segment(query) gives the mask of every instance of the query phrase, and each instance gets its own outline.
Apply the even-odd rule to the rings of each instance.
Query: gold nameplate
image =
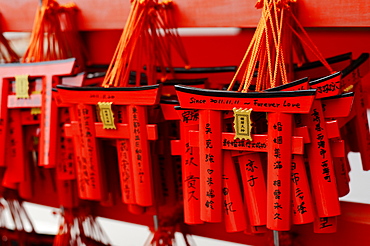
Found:
[[[112,110],[111,108],[112,102],[98,102],[99,112],[100,117],[103,124],[103,129],[116,129],[116,127],[114,123],[114,119]]]
[[[15,87],[16,97],[17,99],[26,98],[28,99],[29,97],[29,92],[28,94],[29,86],[28,75],[19,75],[15,76]]]
[[[252,109],[238,109],[234,108],[233,110],[234,114],[234,123],[235,135],[234,139],[240,138],[238,139],[242,140],[244,140],[243,139],[252,141],[251,131],[252,127],[251,116]]]
[[[31,115],[36,115],[41,114],[41,108],[37,107],[38,108],[31,108],[31,113],[30,111]]]
[[[354,87],[355,86],[351,85],[349,86],[343,90],[343,91],[347,93],[348,92],[352,91]]]

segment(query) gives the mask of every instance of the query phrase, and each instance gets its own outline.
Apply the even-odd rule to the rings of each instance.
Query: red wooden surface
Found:
[[[249,27],[233,35],[207,35],[203,33],[194,33],[183,38],[188,53],[190,57],[192,67],[207,66],[238,65],[248,45],[253,33],[255,25],[260,17],[260,11],[254,8],[255,0],[239,1],[216,0],[212,1],[189,0],[176,0],[177,6],[177,15],[180,27]],[[369,33],[370,21],[370,1],[365,0],[355,1],[348,0],[338,1],[300,0],[298,6],[298,16],[304,26],[311,27],[308,31],[314,42],[326,57],[332,56],[352,51],[355,59],[361,52],[370,52],[370,37]],[[79,18],[79,28],[84,31],[83,36],[90,54],[90,63],[95,64],[109,64],[129,11],[129,0],[113,0],[109,1],[93,0],[75,0],[81,10]],[[362,245],[370,240],[370,236],[368,232],[370,228],[370,205],[341,202],[342,215],[338,217],[338,231],[333,234],[314,234],[312,224],[300,226],[294,226],[292,230],[296,234],[295,241],[303,246],[308,245],[324,246],[339,245]],[[2,15],[0,23],[4,31],[30,31],[38,2],[34,0],[0,0],[0,11]],[[128,212],[127,207],[120,200],[118,166],[110,169],[117,169],[110,178],[110,187],[116,187],[114,205],[109,207],[100,206],[97,202],[90,202],[99,216],[145,225],[152,225],[152,217],[148,215],[135,215]],[[186,226],[189,232],[197,235],[253,245],[266,245],[266,237],[246,235],[242,233],[226,233],[222,223],[191,226]],[[35,190],[43,190],[34,195],[31,201],[40,204],[52,206],[58,206],[57,202],[55,182],[51,180],[53,170],[41,170],[37,168],[36,172],[43,172],[46,177],[33,184]],[[175,64],[179,63],[179,59],[175,57]],[[225,80],[225,84],[229,84],[230,78]],[[62,4],[69,0],[60,0]],[[106,161],[111,166],[116,164]]]
[[[195,29],[194,28],[182,35],[182,39],[189,58],[191,67],[218,66],[236,66],[240,63],[254,32],[253,28],[230,31],[224,30],[207,33],[207,31]],[[358,28],[342,28],[309,28],[307,31],[311,38],[323,55],[325,57],[330,57],[349,52],[353,52],[353,58],[357,58],[362,52],[370,52],[370,36],[368,27]],[[82,33],[84,41],[89,52],[89,59],[92,64],[108,64],[111,60],[116,46],[122,31],[120,30],[101,30],[97,31],[90,31]],[[179,66],[183,65],[180,58],[173,56],[174,66]],[[230,72],[224,79],[224,83],[229,84],[234,74]],[[318,60],[308,50],[308,55],[311,61]],[[370,27],[370,21],[368,26]]]
[[[261,226],[266,225],[267,217],[266,219],[267,211],[267,198],[265,178],[263,167],[261,161],[261,153],[251,153],[253,154],[243,155],[238,157],[239,166],[243,182],[244,198],[246,204],[248,204],[247,211],[245,211],[249,214],[250,224],[253,226]],[[247,181],[252,179],[252,183]]]
[[[272,230],[285,231],[289,230],[291,226],[291,183],[292,141],[291,141],[293,126],[293,118],[292,114],[276,113],[269,113],[268,118],[269,122],[268,127],[268,157],[267,180],[267,228]]]
[[[5,136],[4,134],[7,130],[7,115],[8,89],[11,78],[12,79],[17,75],[22,74],[26,74],[32,77],[42,77],[42,84],[41,105],[35,105],[35,101],[37,102],[38,97],[32,97],[31,105],[33,105],[41,107],[43,112],[41,122],[41,127],[42,129],[40,139],[40,165],[54,165],[55,160],[54,160],[56,148],[55,143],[56,142],[55,138],[56,126],[51,123],[55,122],[56,112],[54,109],[54,102],[52,101],[51,94],[54,76],[69,74],[72,70],[74,65],[75,59],[68,59],[54,62],[25,63],[21,64],[3,64],[0,68],[1,73],[0,76],[2,93],[0,94],[2,106],[0,111],[1,119],[5,122],[2,126],[2,131],[0,134],[2,143],[5,143]],[[4,149],[0,149],[0,159],[2,159]],[[24,105],[25,105],[27,100],[23,98]],[[9,102],[14,104],[12,100]]]
[[[254,7],[256,0],[236,1],[216,0],[212,1],[192,0],[194,1],[182,0],[176,0],[176,14],[180,27],[255,27],[262,12]],[[299,19],[304,26],[313,27],[334,27],[355,26],[359,27],[368,26],[370,21],[370,2],[365,0],[357,1],[345,0],[341,1],[299,0],[297,6]],[[94,0],[76,0],[75,2],[80,9],[79,24],[79,29],[84,30],[122,29],[127,18],[130,8],[130,0],[112,0],[108,1]],[[5,20],[3,26],[7,31],[28,31],[32,28],[32,24],[38,2],[33,0],[12,0],[14,1],[0,0],[0,10],[3,15]],[[59,3],[66,3],[70,0],[60,0]]]

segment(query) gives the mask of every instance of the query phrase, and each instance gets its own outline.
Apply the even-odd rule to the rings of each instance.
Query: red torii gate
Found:
[[[71,59],[34,63],[12,64],[4,64],[0,65],[0,101],[1,105],[0,110],[0,144],[5,147],[6,141],[6,136],[8,128],[8,108],[26,108],[41,107],[41,132],[40,139],[39,164],[45,166],[51,166],[55,165],[56,137],[56,124],[54,124],[57,115],[56,106],[52,99],[52,89],[58,82],[55,78],[56,76],[67,75],[71,73],[74,67],[75,59]],[[9,95],[9,89],[10,81],[15,79],[16,75],[27,75],[30,77],[41,77],[42,81],[41,94],[32,94],[27,98],[17,99],[17,95]],[[4,165],[5,157],[5,148],[0,148],[0,165]]]
[[[66,135],[74,137],[75,151],[77,158],[77,170],[79,193],[80,198],[92,200],[105,200],[105,191],[104,168],[102,164],[102,154],[99,149],[97,138],[104,138],[117,139],[117,145],[123,202],[127,204],[133,204],[146,207],[153,205],[153,200],[150,153],[148,140],[157,140],[157,129],[155,124],[147,124],[147,107],[159,103],[160,89],[159,85],[152,86],[117,88],[98,88],[57,86],[58,99],[62,103],[71,105],[70,112],[72,121],[70,126],[65,126]],[[108,104],[110,108],[100,109],[102,122],[95,118],[95,106],[100,103]],[[114,120],[112,114],[117,115]]]
[[[181,86],[176,86],[177,92],[181,107],[187,109],[199,109],[199,129],[200,163],[201,173],[200,177],[201,185],[201,220],[211,222],[221,222],[221,188],[222,152],[221,148],[223,141],[223,136],[221,126],[221,111],[225,110],[229,111],[235,108],[241,108],[245,109],[250,108],[257,112],[267,112],[269,120],[268,141],[265,147],[267,149],[269,162],[268,166],[267,189],[267,212],[267,227],[274,230],[288,230],[290,226],[290,170],[291,166],[292,134],[293,128],[292,123],[292,114],[305,114],[310,111],[315,94],[315,90],[311,90],[290,92],[242,93],[208,90],[202,90]],[[284,189],[279,189],[272,185],[277,178]],[[214,196],[210,202],[207,196],[209,189],[214,190]],[[276,157],[276,150],[282,153]],[[275,195],[275,190],[279,190],[279,194]],[[212,206],[208,205],[213,201]],[[253,149],[256,145],[251,145]],[[210,180],[213,181],[209,186]],[[231,133],[232,137],[236,135]],[[275,206],[277,202],[279,206]]]
[[[255,149],[255,154],[243,154],[248,152],[242,151],[242,149],[246,150],[247,144],[243,146],[232,138],[233,133],[225,133],[223,135],[230,135],[231,139],[222,142],[226,144],[221,148],[225,149],[227,145],[232,146],[233,153],[239,156],[239,162],[244,184],[246,203],[251,205],[245,210],[249,212],[249,216],[253,226],[248,226],[248,214],[244,213],[243,203],[240,199],[240,187],[234,184],[228,185],[233,179],[224,177],[224,189],[230,190],[226,196],[224,193],[224,203],[230,205],[232,211],[225,213],[225,219],[226,230],[230,232],[244,231],[245,230],[255,233],[264,232],[263,227],[259,226],[266,223],[266,188],[264,182],[258,149]],[[199,116],[199,110],[188,110],[177,107],[178,111],[173,108],[179,105],[177,101],[161,101],[161,105],[162,111],[166,120],[176,121],[180,121],[180,135],[178,140],[172,140],[171,150],[173,155],[180,155],[182,159],[184,206],[184,219],[186,224],[199,224],[204,222],[200,219],[199,182],[199,138],[198,134]],[[298,211],[293,211],[293,224],[303,224],[313,222],[313,206],[311,200],[310,190],[304,166],[302,155],[293,154],[294,164],[292,167],[292,175],[294,170],[295,179],[301,180],[292,182],[293,190],[300,190],[305,196],[292,196],[293,201],[297,206],[302,203],[301,197],[305,197],[304,201],[308,209],[301,213]],[[342,117],[348,117],[351,108],[353,97],[353,93],[346,93],[348,94],[325,99],[325,118]],[[224,165],[224,175],[232,177],[236,180],[238,179],[231,174],[234,172],[229,151],[224,151]],[[328,130],[328,139],[336,139],[340,137],[337,121],[330,120],[326,122]],[[333,156],[336,158],[344,158],[343,142],[337,141],[333,145]],[[305,144],[310,142],[307,127],[294,128],[294,135],[303,137]],[[292,152],[302,154],[303,148],[303,144],[297,136],[293,140],[293,145]],[[306,78],[301,80],[290,83],[286,88],[296,86],[300,88],[308,86],[308,79]],[[343,176],[343,190],[348,189],[348,181],[347,177],[348,173],[344,172],[339,175]],[[253,183],[253,187],[248,185],[248,180],[244,179],[251,176],[260,178]],[[232,117],[229,112],[225,112],[224,119]],[[256,135],[263,139],[267,140],[267,135]],[[337,113],[336,106],[341,106],[341,111]],[[254,146],[262,146],[261,142]],[[249,147],[253,146],[253,143],[249,143]],[[253,161],[254,165],[250,165]]]

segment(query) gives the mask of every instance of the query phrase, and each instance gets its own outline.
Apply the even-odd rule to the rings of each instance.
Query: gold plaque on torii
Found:
[[[238,139],[243,140],[243,139],[252,141],[251,131],[252,127],[251,115],[252,109],[239,109],[235,108],[233,109],[234,115],[234,123],[235,135],[234,139]]]
[[[103,129],[116,129],[116,127],[114,123],[114,118],[113,113],[111,108],[112,102],[98,102],[98,106],[101,120],[102,120],[103,125]]]
[[[28,99],[29,97],[29,84],[28,75],[16,75],[15,78],[15,86],[16,98],[19,99],[24,99],[24,98]]]

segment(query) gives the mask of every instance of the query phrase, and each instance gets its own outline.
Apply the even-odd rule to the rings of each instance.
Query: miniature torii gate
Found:
[[[147,124],[147,107],[159,103],[160,89],[159,85],[152,86],[117,88],[97,88],[57,86],[58,101],[72,105],[71,112],[71,126],[65,125],[66,136],[74,137],[75,149],[77,157],[77,173],[80,198],[92,200],[104,200],[104,189],[105,185],[104,174],[104,168],[101,163],[102,154],[99,150],[98,138],[117,139],[117,149],[118,153],[121,184],[123,196],[123,202],[127,204],[134,204],[145,207],[153,205],[153,200],[150,153],[148,140],[157,140],[157,129],[155,124]],[[99,106],[101,122],[95,118],[95,106]],[[117,118],[113,119],[113,111]]]
[[[166,121],[175,121],[180,122],[178,135],[179,139],[171,141],[171,155],[176,156],[181,156],[182,168],[182,179],[184,215],[184,222],[187,224],[202,224],[200,213],[201,204],[199,199],[200,195],[199,182],[200,171],[199,164],[199,147],[191,146],[189,131],[198,129],[199,121],[199,116],[196,110],[186,110],[179,108],[178,101],[167,101],[163,100],[160,105]],[[250,229],[247,223],[246,216],[244,209],[244,205],[242,201],[241,191],[236,176],[236,171],[234,165],[224,165],[223,178],[223,195],[224,203],[231,204],[232,209],[229,213],[225,213],[225,223],[227,232],[236,232]],[[224,152],[224,161],[230,162],[232,157],[230,152]]]
[[[0,65],[0,101],[1,105],[0,110],[0,144],[5,147],[6,141],[6,136],[8,129],[8,108],[28,108],[41,107],[41,129],[40,142],[39,165],[50,166],[55,165],[55,150],[56,136],[55,134],[57,125],[51,124],[57,115],[55,104],[52,99],[52,88],[57,82],[54,77],[62,75],[67,75],[71,73],[74,67],[75,59],[71,59],[46,62],[14,64],[4,64]],[[25,80],[19,79],[19,75],[25,75],[31,77],[42,77],[42,83],[41,94],[28,94],[28,82],[27,77]],[[16,78],[16,85],[22,94],[20,100],[18,95],[8,95],[10,82]],[[4,165],[5,157],[5,148],[0,148],[0,165]]]
[[[350,112],[353,99],[353,93],[351,98],[347,96],[332,98],[340,93],[340,72],[336,73],[308,83],[308,81],[302,80],[294,82],[268,90],[269,91],[289,91],[295,89],[302,90],[300,89],[314,88],[317,90],[316,99],[314,100],[313,107],[310,112],[299,119],[297,123],[298,126],[308,126],[311,143],[307,145],[309,159],[308,159],[311,175],[313,190],[316,206],[317,213],[320,218],[327,223],[335,224],[335,216],[340,214],[339,198],[337,184],[334,178],[335,167],[334,169],[334,157],[331,153],[332,149],[337,152],[339,147],[335,148],[329,144],[329,139],[330,131],[337,131],[335,138],[340,138],[338,121],[331,121],[334,126],[327,128],[328,122],[324,118],[335,118],[348,116]],[[331,97],[331,101],[327,101],[329,108],[325,111],[326,115],[324,115],[321,99]],[[303,165],[303,160],[298,156],[294,157],[296,166],[294,168],[299,168],[299,165]],[[340,111],[330,106],[333,101],[345,107]],[[342,156],[337,156],[344,159],[344,143],[342,140],[336,143],[341,144],[343,151]],[[316,232],[328,232],[331,230],[318,230]],[[335,230],[334,225],[329,229]],[[299,189],[300,193],[307,193]]]
[[[363,170],[370,170],[370,137],[368,120],[367,115],[367,109],[365,103],[365,94],[362,87],[362,78],[369,73],[370,68],[369,53],[364,53],[347,68],[343,70],[341,84],[341,90],[346,91],[351,91],[355,92],[355,96],[353,116],[354,131],[358,144],[355,145],[359,148],[353,150],[359,152],[360,151],[363,168]]]
[[[66,59],[66,60],[21,64],[4,64],[0,65],[0,100],[1,104],[0,111],[0,144],[6,147],[8,143],[10,148],[1,147],[0,154],[1,165],[7,166],[7,170],[2,184],[10,188],[16,188],[15,184],[20,183],[19,189],[20,195],[24,198],[30,198],[32,195],[32,181],[29,176],[30,172],[28,162],[26,161],[23,125],[41,125],[39,144],[39,155],[38,164],[48,167],[54,167],[56,162],[57,126],[56,122],[58,113],[51,95],[53,86],[60,82],[59,76],[66,75],[70,75],[74,67],[75,59]],[[32,109],[41,109],[40,115],[31,115]],[[11,88],[11,82],[15,80],[15,84]],[[33,82],[29,83],[29,79],[36,80]],[[10,150],[6,154],[5,150]],[[26,111],[22,109],[30,109]]]
[[[200,219],[200,210],[199,167],[199,144],[198,140],[199,110],[193,110],[177,108],[182,110],[176,110],[173,108],[179,104],[173,101],[160,103],[166,120],[171,120],[180,121],[180,136],[179,140],[173,140],[171,148],[173,155],[178,155],[182,156],[184,207],[184,215],[185,223],[190,224],[199,224],[204,222]],[[253,204],[248,209],[252,227],[247,226],[248,220],[244,219],[249,215],[244,213],[243,203],[239,201],[241,197],[239,187],[235,185],[231,185],[232,189],[227,188],[232,179],[224,179],[224,185],[228,191],[224,196],[224,205],[230,204],[231,209],[225,215],[225,220],[226,230],[230,232],[242,231],[252,228],[251,232],[256,233],[263,232],[263,227],[257,226],[266,224],[266,189],[261,164],[259,160],[259,153],[244,155],[238,157],[243,179],[251,177],[259,177],[258,180],[253,179],[253,186],[248,185],[248,180],[244,180],[245,196],[248,199],[247,204]],[[305,197],[304,201],[307,209],[301,212],[297,211],[293,211],[293,224],[303,224],[313,222],[313,210],[308,182],[304,167],[302,155],[293,155],[294,161],[294,173],[296,180],[292,182],[293,190],[299,190],[304,196],[292,196],[297,209],[302,202],[302,197]],[[345,117],[349,114],[353,98],[353,92],[338,98],[329,98],[325,100],[326,109],[325,114],[325,118],[341,117]],[[328,137],[331,139],[339,137],[339,131],[336,120],[326,122],[328,129]],[[224,175],[232,176],[233,170],[233,166],[230,162],[229,151],[224,151],[224,163],[230,163],[224,166]],[[306,78],[291,83],[287,86],[283,86],[285,89],[294,87],[300,89],[308,87],[308,79]],[[294,135],[304,137],[304,143],[309,143],[309,138],[307,128],[302,127],[294,129]],[[302,152],[302,142],[298,141],[300,138],[293,138],[293,153],[298,153]],[[344,157],[344,152],[340,151],[343,147],[340,142],[335,144],[333,150],[335,157]],[[239,145],[232,139],[228,141],[234,149],[233,153],[239,153],[243,146]],[[335,109],[335,105],[340,105],[342,110],[339,112]],[[230,118],[227,111],[225,113],[224,118]],[[226,135],[231,135],[231,133],[222,133]],[[250,147],[254,144],[250,142]],[[263,136],[267,139],[267,135]],[[221,148],[225,149],[225,145]]]
[[[267,227],[274,230],[288,230],[290,226],[290,175],[292,144],[292,114],[306,114],[310,111],[315,95],[315,90],[310,90],[290,92],[242,93],[208,90],[202,90],[181,86],[175,86],[182,109],[199,109],[199,129],[200,163],[201,173],[200,177],[201,187],[201,220],[211,222],[221,222],[221,194],[222,146],[224,142],[231,143],[228,147],[232,150],[235,134],[231,133],[226,138],[221,128],[221,110],[231,110],[238,108],[252,108],[255,112],[268,112],[269,124],[267,143],[265,135],[259,140],[260,144],[249,144],[246,140],[246,151],[267,149],[269,161],[267,183]],[[273,185],[275,180],[279,180],[284,190]],[[214,190],[212,199],[207,195],[211,190]],[[247,129],[241,133],[248,133]],[[244,121],[248,120],[244,116]],[[256,137],[253,141],[258,141]]]
[[[325,104],[325,109],[324,116],[331,120],[326,122],[328,139],[337,139],[330,144],[333,153],[333,158],[339,159],[344,170],[346,165],[345,160],[343,141],[339,140],[340,135],[337,120],[333,120],[332,118],[348,117],[350,112],[353,99],[353,92],[352,94],[340,95],[336,97],[331,97],[323,99],[323,104]],[[173,141],[172,151],[174,155],[182,155],[183,159],[183,165],[190,162],[199,163],[196,159],[200,157],[195,153],[191,153],[199,150],[196,148],[189,151],[192,146],[198,146],[197,142],[198,132],[193,132],[190,137],[187,132],[196,130],[199,124],[198,120],[199,116],[198,110],[182,110],[181,117],[174,117],[170,115],[166,120],[175,120],[181,118],[182,125],[181,129],[181,141]],[[309,86],[318,88],[318,91],[326,97],[339,94],[340,84],[339,72],[330,76],[311,82]],[[183,173],[184,177],[192,177],[190,188],[187,185],[185,179],[183,184],[184,190],[184,203],[186,207],[199,207],[194,203],[199,203],[199,200],[193,199],[189,199],[187,189],[194,189],[189,191],[192,196],[199,197],[197,188],[195,183],[199,182],[199,169],[190,170],[189,166],[183,169]],[[294,174],[302,176],[299,187],[297,181],[291,184],[299,190],[304,191],[302,181],[305,180],[307,188],[308,186],[306,175],[304,171],[303,160],[301,156],[293,155],[295,166]],[[308,79],[305,78],[298,81],[293,82],[275,89],[276,90],[300,90],[309,88]],[[203,222],[198,215],[199,210],[195,209],[189,209],[185,208],[185,222],[191,224],[201,223]],[[342,195],[348,193],[348,173],[343,172],[338,175],[342,180],[338,183],[338,188]],[[293,217],[295,224],[299,224],[313,222],[312,210],[310,216],[306,212]],[[294,200],[296,207],[300,201]],[[320,230],[317,232],[328,232],[328,230]],[[336,110],[340,104],[341,111]],[[239,159],[240,160],[247,156],[240,156]],[[341,123],[346,120],[339,119]],[[309,188],[305,193],[310,193]],[[337,196],[335,196],[335,202],[337,202]],[[169,111],[167,106],[167,109],[162,111]],[[338,168],[334,170],[338,172]],[[192,142],[190,145],[190,138]],[[184,141],[185,143],[179,143]]]
[[[313,108],[309,115],[304,116],[301,123],[308,126],[311,139],[316,139],[318,145],[308,144],[310,168],[312,177],[318,177],[313,184],[316,197],[317,207],[319,216],[323,218],[332,217],[340,214],[336,183],[332,182],[329,173],[333,171],[333,160],[330,153],[329,142],[327,137],[328,131],[326,124],[322,124],[325,118],[340,118],[340,126],[345,124],[354,117],[355,131],[360,144],[358,149],[361,155],[363,167],[366,171],[369,167],[370,141],[370,134],[368,128],[368,122],[366,112],[363,101],[363,96],[360,79],[368,73],[369,69],[369,54],[365,53],[344,69],[342,73],[338,72],[334,74],[306,83],[289,84],[274,88],[268,91],[303,89],[313,88],[317,90],[316,98],[322,100],[315,100]],[[352,107],[353,95],[350,99],[346,94],[333,99],[333,97],[345,91],[352,91],[355,86],[354,111],[347,107]],[[331,100],[324,100],[327,98]]]

